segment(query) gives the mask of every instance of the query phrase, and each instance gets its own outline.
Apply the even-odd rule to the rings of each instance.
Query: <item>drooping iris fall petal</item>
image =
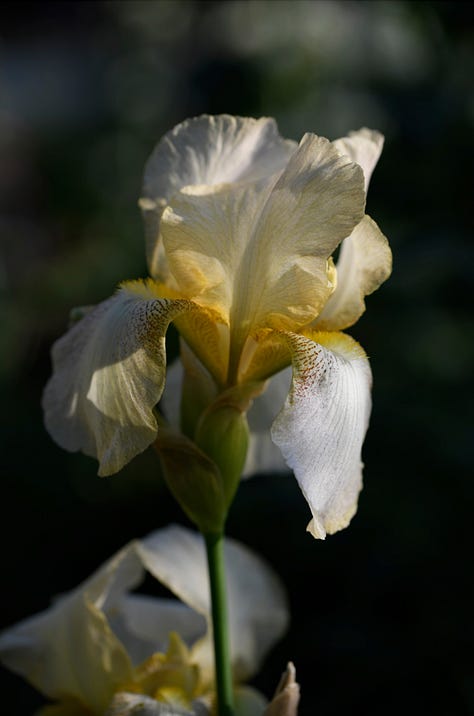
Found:
[[[371,373],[368,361],[361,347],[348,335],[337,333],[315,333],[310,337],[290,333],[288,339],[293,355],[293,380],[291,390],[283,408],[272,426],[272,439],[280,448],[288,464],[292,469],[314,517],[307,528],[313,536],[320,538],[346,527],[357,508],[357,498],[362,486],[361,448],[368,425],[371,406]]]
[[[160,398],[164,387],[166,370],[165,335],[170,321],[180,313],[191,308],[186,301],[171,301],[157,298],[141,282],[128,282],[114,296],[100,304],[77,323],[56,343],[52,351],[53,375],[45,389],[43,400],[46,427],[61,447],[72,451],[81,450],[86,454],[97,458],[100,463],[99,475],[108,475],[118,471],[130,460],[149,446],[156,436],[157,426],[152,410]]]

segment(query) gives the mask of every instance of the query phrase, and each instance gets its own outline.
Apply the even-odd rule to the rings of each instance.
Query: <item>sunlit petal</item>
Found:
[[[226,115],[214,116],[205,115],[181,123],[163,137],[156,147],[146,165],[142,198],[140,204],[144,215],[149,268],[152,276],[167,277],[166,261],[159,238],[159,228],[161,215],[171,196],[183,186],[201,184],[212,185],[231,182],[252,181],[272,174],[282,169],[297,144],[280,137],[274,120],[269,118],[253,119]]]
[[[293,354],[293,381],[291,390],[284,407],[272,426],[272,438],[280,448],[288,464],[292,469],[314,516],[307,529],[316,537],[322,538],[347,526],[357,508],[357,498],[362,485],[361,449],[367,428],[371,405],[370,391],[371,375],[368,361],[361,347],[349,336],[338,333],[315,333],[310,337],[292,334],[288,338]]]
[[[248,243],[252,238],[254,228],[271,188],[271,184],[253,183],[249,185],[219,185],[211,192],[204,193],[207,187],[194,188],[192,193],[187,191],[175,196],[163,215],[161,225],[163,240],[171,273],[183,296],[195,300],[199,305],[212,308],[221,315],[221,321],[228,323],[232,303],[235,275],[238,270]],[[198,193],[198,189],[202,189],[203,193]]]
[[[364,172],[366,192],[368,187],[372,173],[376,165],[382,151],[384,142],[384,136],[376,130],[372,130],[364,128],[357,131],[350,132],[348,136],[336,140],[332,143],[339,151],[361,166]]]
[[[221,186],[209,193],[203,191],[183,192],[175,196],[162,217],[162,232],[171,272],[184,296],[203,306],[211,307],[230,322],[231,349],[240,352],[249,333],[263,327],[294,329],[310,321],[323,307],[334,287],[331,282],[332,271],[328,259],[341,240],[348,235],[362,218],[365,199],[362,171],[358,165],[341,156],[327,140],[306,134],[279,178],[243,186]]]
[[[227,540],[225,546],[229,606],[231,653],[234,676],[237,680],[247,678],[255,673],[263,657],[274,642],[280,637],[287,625],[287,612],[284,594],[277,578],[265,563],[252,553],[231,540]],[[147,569],[183,601],[210,621],[210,602],[205,550],[202,538],[193,532],[172,526],[141,541],[140,555]],[[210,632],[206,638],[198,642],[193,653],[203,672],[204,679],[212,680],[213,660]]]
[[[337,286],[314,325],[320,330],[341,330],[354,324],[365,311],[364,297],[376,290],[390,276],[392,265],[392,256],[388,241],[374,221],[367,214],[354,230],[350,237],[346,238],[342,244],[337,265]]]
[[[96,457],[100,463],[99,475],[108,475],[118,471],[135,456],[151,444],[156,437],[157,427],[152,411],[163,390],[166,370],[165,335],[169,322],[181,312],[191,307],[186,301],[171,301],[157,298],[146,283],[128,282],[113,297],[100,304],[75,325],[52,347],[53,375],[45,390],[43,401],[46,428],[61,447],[72,451],[81,450],[88,455]]]

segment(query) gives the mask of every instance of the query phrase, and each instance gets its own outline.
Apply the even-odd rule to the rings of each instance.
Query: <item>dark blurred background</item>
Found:
[[[472,12],[467,2],[303,2],[272,1],[175,2],[1,2],[0,47],[0,298],[1,462],[2,627],[46,607],[51,596],[73,587],[128,540],[172,521],[187,522],[162,485],[155,455],[146,452],[114,478],[98,479],[94,460],[64,452],[51,441],[42,424],[41,393],[50,372],[49,347],[65,330],[71,308],[108,298],[119,281],[146,275],[142,224],[137,205],[144,162],[161,135],[184,118],[206,112],[275,117],[283,135],[297,139],[307,130],[333,138],[365,125],[383,131],[387,143],[371,184],[368,210],[391,240],[395,270],[389,282],[367,300],[368,311],[351,332],[371,355],[374,378],[374,409],[364,451],[365,485],[357,515],[348,529],[319,543],[304,531],[310,514],[292,476],[258,476],[243,484],[229,519],[229,533],[262,553],[286,582],[293,616],[291,631],[268,658],[254,684],[270,696],[287,659],[294,660],[302,687],[301,716],[457,715],[474,714],[472,523],[474,484],[472,477],[472,281],[474,266],[472,227],[473,90],[474,56]],[[1,713],[28,716],[43,700],[19,679],[1,670]]]

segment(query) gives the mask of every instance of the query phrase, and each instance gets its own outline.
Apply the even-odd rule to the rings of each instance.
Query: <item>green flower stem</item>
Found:
[[[217,698],[217,708],[218,716],[233,716],[234,712],[232,675],[231,668],[229,638],[227,614],[224,555],[224,538],[223,533],[205,535],[210,581],[214,645],[216,686]]]

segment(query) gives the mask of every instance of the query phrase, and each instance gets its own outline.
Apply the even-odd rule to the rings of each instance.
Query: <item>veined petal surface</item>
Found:
[[[361,450],[368,424],[371,406],[371,373],[368,361],[361,347],[351,338],[343,333],[315,333],[309,337],[289,333],[288,340],[293,352],[293,379],[291,391],[283,408],[272,426],[272,439],[280,448],[288,464],[292,469],[314,517],[307,528],[317,538],[322,538],[347,526],[356,511],[358,494],[362,486],[362,473]]]
[[[365,190],[367,191],[371,176],[382,151],[384,142],[384,136],[376,130],[372,130],[365,128],[356,131],[350,132],[348,136],[335,140],[333,143],[337,150],[349,157],[353,161],[360,165],[363,169],[365,181]]]
[[[173,194],[184,186],[202,184],[209,185],[256,180],[281,170],[296,147],[296,143],[280,138],[275,121],[270,118],[253,119],[226,115],[212,116],[205,115],[182,122],[165,135],[156,147],[146,165],[144,179],[143,194],[140,204],[144,215],[148,263],[152,277],[167,278],[166,258],[163,253],[159,233],[161,214]]]
[[[248,335],[260,328],[294,329],[307,323],[319,313],[334,287],[329,279],[332,274],[328,259],[339,243],[362,219],[365,200],[361,167],[338,153],[328,140],[312,135],[305,136],[280,176],[246,185],[222,185],[209,192],[206,187],[190,189],[175,195],[162,217],[161,230],[171,273],[182,295],[221,314],[223,322],[230,322],[231,343],[241,351]]]
[[[44,392],[43,403],[46,428],[60,446],[71,451],[81,450],[86,454],[97,458],[100,463],[99,475],[112,475],[152,443],[157,433],[157,424],[152,412],[163,391],[166,367],[165,334],[170,321],[180,313],[191,308],[187,301],[158,299],[152,292],[152,283],[128,282],[114,296],[100,304],[69,330],[52,348],[53,374]]]
[[[375,222],[367,214],[353,231],[350,237],[346,238],[342,244],[337,265],[337,285],[336,289],[329,299],[320,315],[314,323],[314,327],[321,330],[337,331],[353,325],[365,311],[364,297],[375,291],[390,275],[392,267],[392,254],[387,240]]]

